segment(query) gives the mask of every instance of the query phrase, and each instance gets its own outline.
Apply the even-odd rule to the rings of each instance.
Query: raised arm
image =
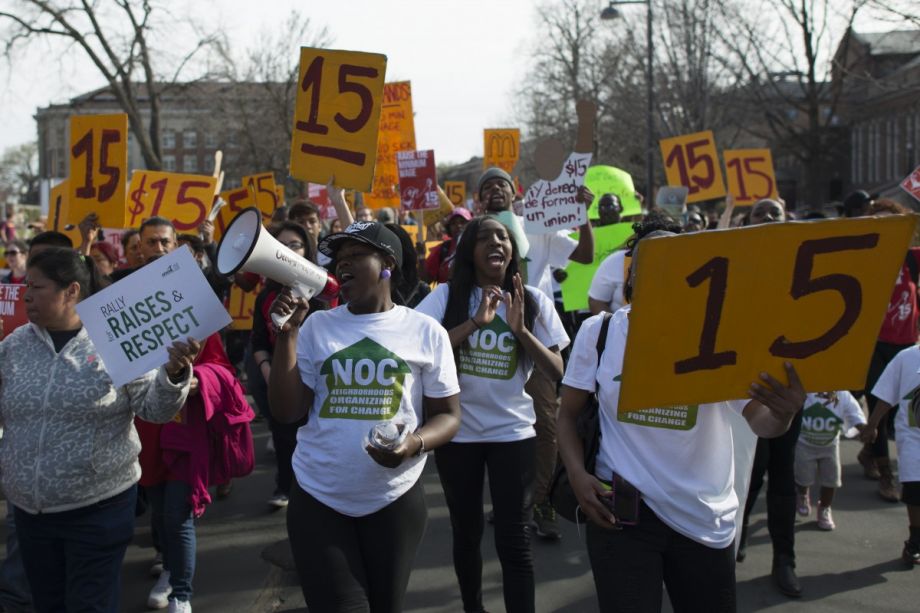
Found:
[[[293,314],[277,334],[272,360],[268,385],[268,397],[272,415],[279,422],[287,424],[296,422],[306,415],[313,403],[314,391],[303,383],[297,364],[296,346],[299,327],[308,313],[309,307],[308,302],[302,298],[295,298],[289,288],[284,288],[272,304],[271,313],[282,315]]]

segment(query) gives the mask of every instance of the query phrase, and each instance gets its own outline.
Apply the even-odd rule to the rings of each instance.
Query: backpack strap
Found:
[[[603,320],[597,341],[596,348],[598,366],[605,347],[610,320],[612,317],[612,313],[604,311]]]

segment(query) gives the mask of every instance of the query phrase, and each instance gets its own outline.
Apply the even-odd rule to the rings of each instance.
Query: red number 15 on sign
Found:
[[[291,175],[295,178],[324,185],[334,175],[337,186],[367,191],[371,190],[377,151],[377,138],[386,65],[386,55],[328,50],[305,47],[301,49],[299,86],[297,92],[291,151]]]
[[[668,185],[673,186],[686,186],[689,190],[687,202],[692,203],[721,197],[725,195],[725,187],[718,160],[714,138],[711,131],[707,131],[660,140],[660,143]]]
[[[108,115],[76,115],[71,118],[70,167],[69,217],[65,222],[78,223],[89,213],[94,212],[99,216],[99,221],[103,227],[119,228],[124,225],[125,205],[125,189],[127,170],[127,132],[128,122],[126,114]]]

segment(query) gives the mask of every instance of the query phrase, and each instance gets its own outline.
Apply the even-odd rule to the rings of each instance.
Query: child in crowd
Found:
[[[878,402],[861,437],[864,443],[872,443],[876,437],[878,426],[891,410],[896,410],[895,425],[900,477],[902,487],[901,500],[907,505],[909,524],[909,539],[903,544],[902,559],[911,567],[920,563],[920,392],[920,348],[916,345],[900,351],[884,370],[872,391]]]
[[[835,530],[835,524],[832,517],[831,506],[836,488],[841,487],[841,467],[839,451],[840,433],[855,427],[861,432],[865,429],[866,420],[856,399],[847,391],[808,393],[804,406],[802,424],[795,452],[794,472],[797,492],[797,511],[800,516],[807,517],[811,512],[809,488],[815,481],[816,474],[820,490],[817,511],[817,526],[823,530]]]

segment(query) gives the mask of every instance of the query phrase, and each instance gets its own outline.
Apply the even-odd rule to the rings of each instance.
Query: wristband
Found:
[[[481,330],[481,326],[477,323],[474,317],[471,317],[470,320],[474,325],[476,328]]]
[[[425,445],[424,440],[421,435],[416,430],[411,433],[418,439],[420,443],[420,447],[413,455],[413,457],[418,457],[427,451]]]
[[[258,367],[261,368],[261,366],[265,363],[269,363],[270,365],[271,360],[267,358],[262,360],[258,363]]]

